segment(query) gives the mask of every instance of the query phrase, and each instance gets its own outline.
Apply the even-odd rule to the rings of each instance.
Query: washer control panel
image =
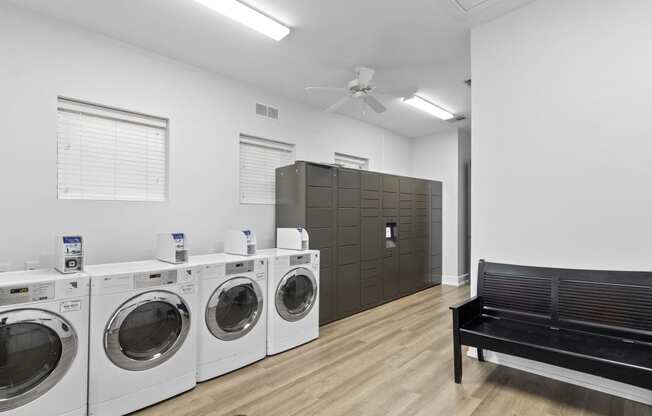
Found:
[[[161,286],[172,285],[177,283],[177,270],[168,270],[166,271],[162,271],[142,273],[136,273],[134,276],[134,288],[138,289],[143,288],[147,288]]]
[[[19,304],[29,302],[35,302],[53,299],[55,296],[55,282],[42,282],[44,283],[39,283],[24,285],[19,285],[0,288],[0,306]]]
[[[248,260],[248,261],[229,263],[226,264],[226,274],[227,276],[235,274],[240,274],[249,273],[254,270],[254,260]]]

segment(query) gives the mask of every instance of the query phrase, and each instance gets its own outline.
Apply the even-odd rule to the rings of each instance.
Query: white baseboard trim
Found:
[[[485,350],[484,355],[485,361],[528,372],[564,382],[609,394],[648,405],[652,405],[652,391],[596,376],[517,357]],[[477,350],[474,348],[469,348],[467,356],[477,359]]]
[[[470,283],[470,276],[468,273],[463,275],[458,276],[448,275],[442,275],[442,284],[444,285],[455,286],[457,287],[465,285],[469,283]]]

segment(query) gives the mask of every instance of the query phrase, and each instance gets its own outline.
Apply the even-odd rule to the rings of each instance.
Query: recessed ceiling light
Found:
[[[285,37],[290,33],[290,28],[283,25],[268,17],[254,9],[236,0],[194,0],[199,3],[254,30],[255,30],[275,40],[279,41]]]
[[[442,120],[449,120],[455,117],[455,115],[448,111],[442,108],[419,96],[415,95],[411,97],[403,100],[405,103],[410,105]]]

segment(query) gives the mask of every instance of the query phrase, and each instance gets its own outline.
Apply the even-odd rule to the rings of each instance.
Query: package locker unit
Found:
[[[297,162],[276,170],[276,227],[306,227],[310,236],[310,248],[321,250],[320,281],[320,323],[325,324],[441,283],[441,183],[424,180],[308,162]]]

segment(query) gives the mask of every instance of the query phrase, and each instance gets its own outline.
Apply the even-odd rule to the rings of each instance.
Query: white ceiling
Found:
[[[278,43],[221,16],[190,0],[12,0],[15,4],[216,72],[256,85],[285,96],[325,108],[341,97],[338,93],[305,93],[303,87],[309,85],[344,86],[353,76],[353,67],[360,65],[371,66],[377,70],[375,83],[385,86],[417,86],[421,94],[455,113],[468,116],[470,112],[470,89],[462,82],[470,77],[470,27],[495,18],[533,0],[246,0],[249,4],[292,28],[292,34]],[[383,127],[409,137],[418,137],[446,129],[452,123],[440,121],[403,104],[397,98],[380,97],[389,110],[378,116],[354,102],[341,109],[340,113]]]

